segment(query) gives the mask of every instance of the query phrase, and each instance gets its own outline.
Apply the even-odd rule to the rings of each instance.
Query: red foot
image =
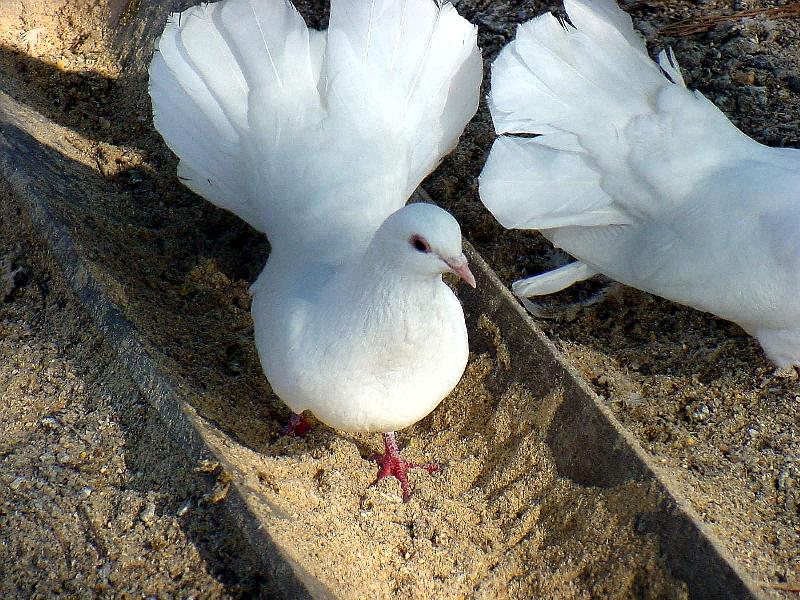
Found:
[[[303,437],[311,430],[312,426],[308,421],[305,415],[301,414],[295,414],[293,413],[288,422],[280,431],[281,435],[286,435],[290,436]]]
[[[376,485],[381,479],[391,476],[395,477],[400,483],[403,494],[403,502],[409,502],[411,495],[411,487],[408,480],[407,471],[413,468],[421,468],[431,473],[435,472],[439,470],[439,465],[435,463],[425,464],[416,464],[407,462],[400,456],[395,437],[393,432],[383,434],[385,446],[385,452],[383,455],[377,454],[372,456],[371,460],[377,462],[379,466],[378,476],[372,486]]]

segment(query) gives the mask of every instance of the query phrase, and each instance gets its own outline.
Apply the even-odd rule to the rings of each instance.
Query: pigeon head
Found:
[[[461,230],[454,217],[439,207],[424,203],[415,203],[406,206],[389,216],[375,234],[373,244],[383,260],[399,273],[410,276],[434,276],[449,272],[454,273],[474,288],[476,284],[462,250]]]

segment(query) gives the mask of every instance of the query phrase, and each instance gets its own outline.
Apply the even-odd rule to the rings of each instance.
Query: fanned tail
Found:
[[[418,184],[455,145],[465,125],[477,109],[482,69],[475,28],[462,18],[451,5],[428,0],[333,0],[328,31],[310,31],[289,0],[224,0],[218,3],[196,6],[170,18],[149,71],[155,125],[180,160],[179,175],[189,188],[268,234],[273,247],[291,248],[291,254],[338,262],[363,247],[383,220],[403,205]]]
[[[672,50],[660,53],[658,63],[651,60],[641,37],[634,31],[630,17],[611,0],[564,0],[571,25],[547,13],[519,27],[516,39],[501,52],[492,69],[492,89],[489,103],[497,133],[503,135],[496,142],[481,178],[481,200],[505,227],[545,229],[630,224],[645,215],[653,215],[670,208],[673,201],[697,182],[693,173],[702,173],[701,165],[711,167],[732,157],[747,139],[701,94],[687,90]],[[513,137],[515,133],[542,134],[532,139]],[[707,143],[709,136],[721,142],[712,146]],[[687,174],[677,180],[673,173]]]
[[[406,199],[421,181],[456,144],[466,124],[477,110],[482,72],[481,56],[477,44],[477,29],[461,17],[449,2],[441,4],[433,0],[334,0],[331,8],[325,80],[327,98],[332,115],[340,115],[357,127],[363,137],[372,137],[376,131],[400,137],[410,154],[408,180],[404,192]]]
[[[218,205],[235,213],[262,232],[264,227],[258,199],[251,196],[248,186],[248,164],[243,155],[243,139],[249,135],[248,98],[251,90],[260,85],[270,85],[298,95],[310,95],[306,92],[314,86],[310,65],[308,31],[300,16],[289,3],[282,0],[262,3],[245,0],[231,0],[214,4],[202,4],[170,16],[150,66],[150,90],[156,127],[180,160],[178,175],[187,187]]]

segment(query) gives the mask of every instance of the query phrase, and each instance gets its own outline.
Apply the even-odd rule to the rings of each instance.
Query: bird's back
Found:
[[[565,5],[574,27],[547,14],[519,27],[517,39],[505,48],[493,66],[491,105],[496,128],[503,136],[497,140],[481,177],[481,199],[505,227],[541,229],[545,236],[593,269],[634,286],[699,308],[723,302],[728,315],[737,302],[726,302],[698,284],[718,279],[719,288],[732,270],[753,281],[760,277],[759,264],[786,271],[798,263],[776,261],[771,257],[792,252],[775,247],[768,220],[797,221],[799,208],[800,151],[764,147],[741,133],[703,94],[687,90],[672,52],[661,52],[659,64],[650,59],[628,16],[611,0],[566,0]],[[753,247],[751,254],[732,257],[731,248]],[[539,137],[516,137],[515,132],[540,133]],[[757,305],[768,306],[766,299],[755,299]]]

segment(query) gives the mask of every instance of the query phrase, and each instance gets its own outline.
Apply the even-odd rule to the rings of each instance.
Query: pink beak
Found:
[[[469,267],[468,262],[465,256],[462,253],[460,256],[454,259],[445,260],[445,261],[453,273],[460,277],[463,281],[472,287],[476,289],[476,281]]]

